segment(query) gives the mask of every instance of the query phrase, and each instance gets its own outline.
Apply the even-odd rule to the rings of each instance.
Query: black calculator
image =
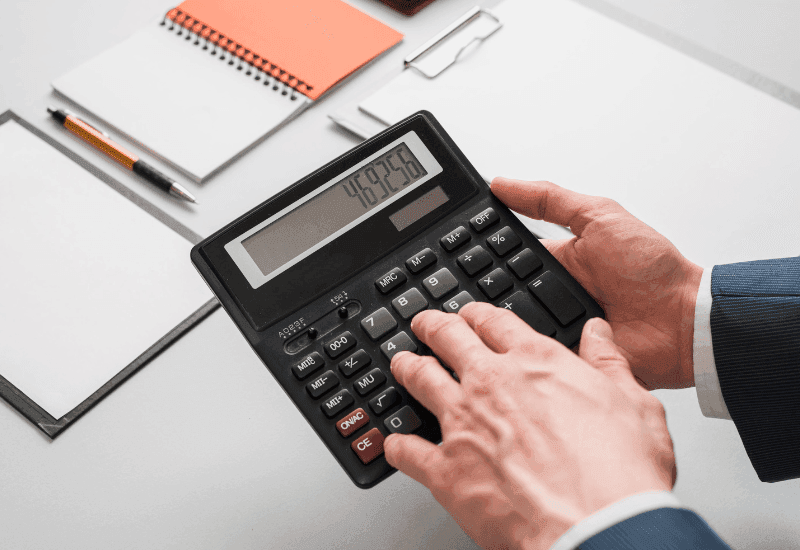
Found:
[[[487,184],[431,114],[422,110],[366,141],[260,205],[192,248],[191,260],[242,333],[357,487],[370,488],[394,472],[383,455],[383,440],[389,433],[414,433],[436,444],[442,440],[438,420],[394,380],[389,367],[392,356],[402,350],[431,354],[409,329],[413,315],[430,307],[455,314],[468,302],[485,301],[512,311],[539,332],[572,347],[578,343],[584,323],[591,317],[604,316],[601,308],[509,210],[493,196]]]

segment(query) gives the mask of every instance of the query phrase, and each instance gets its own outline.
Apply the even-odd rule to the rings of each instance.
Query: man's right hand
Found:
[[[603,308],[614,333],[614,340],[626,356],[636,377],[650,389],[690,387],[694,385],[693,361],[692,357],[695,304],[703,269],[686,259],[669,240],[636,218],[612,200],[573,192],[548,182],[528,182],[496,177],[491,184],[491,191],[511,209],[529,217],[569,227],[576,236],[570,239],[542,241],[551,253],[596,300]]]

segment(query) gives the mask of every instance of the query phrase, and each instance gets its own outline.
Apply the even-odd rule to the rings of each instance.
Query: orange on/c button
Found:
[[[384,453],[383,447],[384,436],[377,428],[373,428],[365,434],[351,443],[351,447],[363,463],[368,464]]]

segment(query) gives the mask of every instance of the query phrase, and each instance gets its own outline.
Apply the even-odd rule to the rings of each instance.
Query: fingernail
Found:
[[[589,321],[589,331],[592,336],[600,338],[607,339],[611,338],[612,336],[609,325],[601,319],[597,318],[594,318]]]

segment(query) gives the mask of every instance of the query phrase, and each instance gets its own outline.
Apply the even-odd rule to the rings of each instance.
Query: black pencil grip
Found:
[[[164,190],[169,192],[172,186],[173,180],[156,169],[147,164],[141,160],[137,160],[132,167],[133,171],[155,184]]]

